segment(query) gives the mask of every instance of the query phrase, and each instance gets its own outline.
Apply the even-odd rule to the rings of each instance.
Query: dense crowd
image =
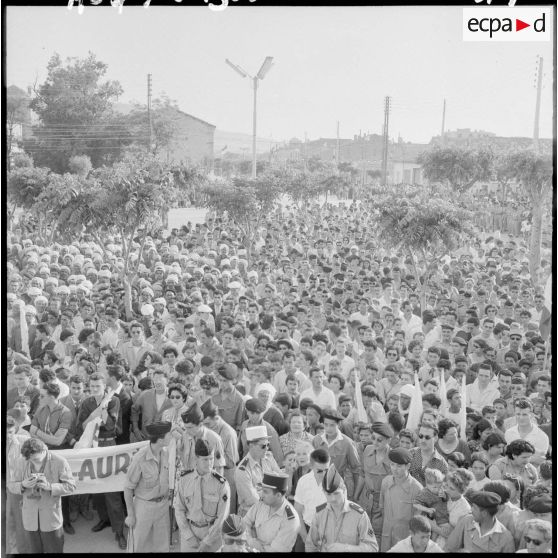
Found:
[[[68,245],[53,243],[15,224],[8,238],[7,287],[7,552],[63,552],[64,535],[76,536],[72,523],[98,515],[95,533],[111,526],[117,549],[168,553],[174,532],[181,551],[338,552],[552,552],[551,314],[543,290],[545,277],[530,280],[525,239],[481,235],[452,254],[439,254],[436,268],[430,270],[424,298],[415,272],[424,277],[427,263],[419,258],[417,271],[406,250],[390,251],[370,236],[374,214],[372,202],[281,207],[267,217],[248,252],[242,245],[240,228],[225,216],[207,215],[206,222],[152,235],[141,247],[142,231],[130,246],[122,246],[116,236],[84,236]],[[148,441],[132,458],[122,492],[74,494],[77,482],[60,450],[83,446],[91,425],[96,425],[90,446],[104,447]],[[123,277],[124,255],[130,251],[134,277]],[[409,416],[419,408],[418,422]]]

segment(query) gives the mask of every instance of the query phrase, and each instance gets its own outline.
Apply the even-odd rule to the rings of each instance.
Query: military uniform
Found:
[[[134,510],[136,518],[136,524],[130,531],[129,537],[128,552],[170,552],[169,539],[170,525],[168,496],[169,492],[169,470],[168,453],[166,448],[162,448],[159,460],[154,455],[149,444],[134,455],[127,473],[126,488],[134,492]]]
[[[368,516],[362,507],[355,503],[346,500],[340,516],[337,516],[329,504],[322,504],[316,508],[316,513],[306,540],[306,552],[326,552],[327,546],[333,543],[338,543],[346,545],[346,552],[378,552],[378,544]]]
[[[263,552],[291,552],[295,543],[300,525],[300,520],[298,515],[289,502],[285,499],[282,505],[277,511],[273,512],[270,506],[260,501],[254,504],[243,519],[243,522],[248,532],[248,545],[251,546],[251,541],[256,540],[263,546]]]
[[[343,495],[343,504],[341,509],[326,502],[317,507],[305,544],[306,552],[378,552],[378,544],[368,516],[362,507],[355,503],[347,500],[345,485],[334,464],[331,464],[323,478],[321,487],[326,495]],[[331,545],[336,545],[334,549]]]
[[[225,478],[215,471],[201,476],[197,470],[191,470],[185,472],[179,480],[174,505],[177,523],[180,529],[181,539],[180,552],[191,552],[198,551],[203,540],[206,552],[216,552],[222,545],[221,526],[229,510],[230,488]]]
[[[272,454],[268,451],[260,463],[253,459],[250,454],[243,458],[238,465],[235,472],[235,481],[237,490],[238,512],[239,516],[244,516],[253,504],[259,501],[261,493],[261,485],[264,473],[269,472],[280,472],[280,469],[275,460]]]
[[[185,433],[182,438],[180,456],[183,470],[193,470],[195,466],[195,443],[197,439],[204,439],[209,443],[215,455],[215,460],[214,467],[221,474],[226,464],[224,452],[223,443],[219,435],[215,432],[201,425],[200,432],[196,440]]]

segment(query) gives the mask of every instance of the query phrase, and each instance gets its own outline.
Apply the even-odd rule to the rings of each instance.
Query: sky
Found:
[[[82,14],[64,7],[6,7],[6,84],[24,87],[45,81],[47,61],[56,52],[65,57],[86,57],[89,50],[109,66],[105,78],[119,80],[125,92],[118,102],[147,101],[147,74],[151,72],[154,98],[164,92],[186,112],[214,124],[219,130],[252,133],[252,85],[224,63],[226,57],[254,76],[266,56],[274,56],[274,65],[258,87],[258,137],[277,139],[335,137],[338,121],[342,139],[361,133],[382,133],[385,95],[391,97],[390,136],[424,144],[441,131],[443,102],[446,98],[445,130],[464,128],[483,130],[502,136],[533,136],[536,93],[535,82],[537,56],[545,58],[540,120],[540,137],[552,138],[552,42],[464,42],[462,36],[462,8],[421,6],[397,7],[295,7],[231,6],[218,13],[205,6],[156,6],[154,2],[148,9],[124,5],[121,15],[105,1],[105,6],[86,5]]]

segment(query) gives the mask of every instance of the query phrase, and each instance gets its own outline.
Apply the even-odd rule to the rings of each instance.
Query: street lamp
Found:
[[[257,162],[256,151],[256,109],[258,80],[263,80],[273,64],[273,57],[267,56],[255,77],[250,76],[246,71],[239,66],[233,63],[228,58],[224,61],[243,78],[247,77],[252,80],[253,88],[253,126],[252,149],[252,178],[256,178],[256,166]]]

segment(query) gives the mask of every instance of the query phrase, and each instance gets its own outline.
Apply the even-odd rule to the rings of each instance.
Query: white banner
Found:
[[[120,445],[82,449],[55,450],[51,452],[65,458],[69,464],[76,482],[76,491],[72,494],[86,494],[116,492],[123,491],[127,472],[133,455],[140,449],[149,443],[147,440],[135,443]]]

